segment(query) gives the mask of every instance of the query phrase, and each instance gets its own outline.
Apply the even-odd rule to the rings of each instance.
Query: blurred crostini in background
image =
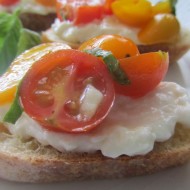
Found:
[[[50,28],[42,33],[42,40],[45,42],[57,41],[55,42],[65,42],[74,48],[78,48],[80,44],[89,39],[104,34],[117,34],[131,39],[137,44],[141,53],[161,50],[168,51],[170,55],[170,63],[176,62],[181,56],[185,54],[190,47],[190,32],[180,24],[177,14],[177,1],[173,0],[164,0],[157,3],[153,3],[147,0],[100,0],[96,1],[82,0],[81,1],[75,0],[57,0],[56,6],[57,12],[57,18]]]
[[[56,0],[9,0],[1,0],[0,3],[0,12],[6,11],[7,12],[13,12],[16,10],[14,9],[19,9],[21,13],[20,16],[20,18],[24,26],[25,27],[32,30],[39,31],[45,30],[50,27],[56,17],[56,11],[55,7],[56,3]]]

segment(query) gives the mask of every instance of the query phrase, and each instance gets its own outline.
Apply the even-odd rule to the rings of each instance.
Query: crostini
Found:
[[[47,182],[126,177],[151,173],[187,162],[190,158],[190,99],[186,90],[178,84],[171,82],[162,82],[168,68],[169,62],[168,53],[160,51],[140,54],[134,46],[134,54],[126,58],[116,59],[118,47],[112,53],[103,49],[94,48],[86,52],[81,50],[72,49],[63,43],[50,43],[39,45],[25,52],[15,59],[10,68],[0,79],[0,118],[1,122],[0,129],[0,177],[8,180],[24,182]],[[130,41],[125,42],[131,46]]]

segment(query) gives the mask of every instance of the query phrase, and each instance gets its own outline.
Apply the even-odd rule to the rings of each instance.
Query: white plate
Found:
[[[134,189],[135,190],[141,189],[140,190],[189,190],[190,188],[190,163],[185,165],[175,168],[170,169],[154,174],[146,176],[136,177],[126,179],[114,180],[103,180],[87,181],[67,183],[47,184],[27,184],[17,183],[0,180],[0,190],[34,190],[32,189],[39,190],[76,190],[74,189],[81,190],[86,190],[84,189],[93,190],[98,190],[96,189],[105,190],[122,190],[126,189],[130,190]],[[188,89],[190,95],[190,50],[178,63],[171,66],[166,78],[167,81],[173,81],[178,83]],[[179,0],[178,7],[178,16],[180,20],[185,26],[190,27],[190,1],[184,0]],[[154,0],[152,1],[158,1]]]

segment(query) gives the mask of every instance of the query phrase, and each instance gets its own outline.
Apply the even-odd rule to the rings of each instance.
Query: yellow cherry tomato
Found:
[[[51,7],[55,7],[56,5],[56,0],[36,0],[38,3],[44,6]]]
[[[51,52],[54,52],[63,49],[71,49],[68,45],[60,43],[45,43],[47,44],[42,44],[31,49],[26,51],[16,58],[13,62],[9,68],[6,73],[3,74],[0,78],[0,105],[1,105],[12,102],[14,98],[18,85],[20,81],[28,70],[32,65],[35,62],[45,55]]]
[[[79,50],[86,50],[94,48],[100,48],[104,50],[111,51],[116,58],[119,59],[120,59],[136,55],[140,54],[139,53],[138,48],[134,42],[127,38],[117,35],[101,35],[99,36],[98,36],[88,40],[82,44],[79,48]]]
[[[166,1],[161,1],[157,3],[155,5],[154,4],[152,8],[153,12],[153,16],[154,15],[162,13],[171,13],[172,11],[170,0],[164,0]]]
[[[140,27],[141,26],[148,22],[152,17],[152,7],[151,3],[147,0],[117,0],[119,1],[114,1],[112,4],[112,10],[115,16],[122,22],[128,25],[136,27]]]
[[[176,39],[179,35],[180,29],[180,25],[177,19],[174,15],[170,14],[159,14],[155,16],[154,17],[147,25],[142,28],[138,34],[138,37],[141,42],[145,44],[149,44],[167,42],[171,42]]]

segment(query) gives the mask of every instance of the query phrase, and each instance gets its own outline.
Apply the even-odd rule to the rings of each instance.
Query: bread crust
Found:
[[[169,52],[169,58],[170,64],[177,62],[190,48],[190,34],[187,32],[185,32],[183,38],[177,39],[179,40],[174,43],[160,43],[148,45],[141,45],[143,44],[138,45],[138,46],[140,53],[154,52],[159,50]],[[66,42],[68,41],[64,41],[54,34],[54,32],[50,29],[47,30],[43,32],[42,33],[42,41],[46,43],[47,42],[62,42],[67,44],[73,48],[75,49],[79,47],[80,45],[81,44]]]
[[[148,154],[143,156],[136,156],[132,157],[126,156],[121,156],[115,159],[110,158],[103,156],[100,152],[92,153],[62,153],[57,151],[51,147],[43,147],[40,145],[33,139],[29,141],[20,144],[15,143],[15,137],[13,137],[4,132],[1,133],[0,140],[0,177],[9,180],[22,182],[41,183],[68,181],[92,179],[101,179],[122,178],[140,175],[150,174],[161,170],[183,164],[190,159],[190,129],[178,125],[176,128],[175,134],[172,138],[165,142],[155,144],[154,150]],[[2,147],[6,147],[4,142],[14,140],[14,143],[3,149]],[[21,141],[18,138],[17,141]]]
[[[138,48],[141,54],[142,53],[152,52],[159,51],[164,51],[169,53],[169,58],[170,64],[173,63],[177,62],[177,60],[178,60],[187,52],[190,47],[190,45],[188,44],[180,44],[182,45],[175,44],[163,43],[159,43],[161,44],[144,45],[138,45]]]
[[[21,15],[20,13],[20,18],[22,22],[24,27],[27,28],[31,30],[38,31],[38,32],[46,30],[51,27],[51,25],[54,21],[56,17],[56,13],[50,13],[46,15],[42,15],[33,13],[22,13]]]

